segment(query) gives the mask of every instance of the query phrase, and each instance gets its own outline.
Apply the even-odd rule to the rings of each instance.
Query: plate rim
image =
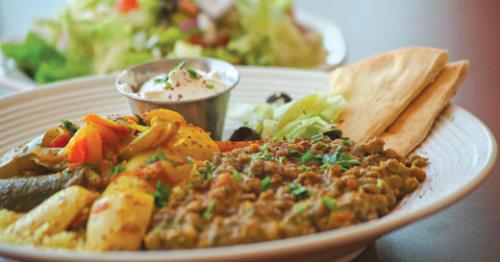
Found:
[[[465,109],[453,104],[449,108],[465,114],[479,125],[488,145],[486,160],[481,163],[478,173],[469,182],[457,190],[446,195],[436,202],[393,218],[380,219],[344,228],[309,235],[286,239],[234,246],[202,249],[186,250],[134,252],[113,252],[99,253],[84,251],[56,250],[11,244],[0,243],[0,254],[12,257],[23,257],[33,259],[42,259],[58,260],[77,259],[81,260],[94,259],[102,261],[109,261],[118,259],[131,261],[144,259],[151,260],[158,260],[171,259],[189,261],[195,261],[199,259],[233,259],[245,256],[257,256],[265,254],[267,256],[277,256],[284,253],[297,252],[323,248],[327,246],[342,246],[351,244],[362,239],[375,238],[383,234],[397,229],[443,209],[455,203],[469,194],[485,180],[496,162],[498,151],[496,140],[491,131],[481,120]],[[74,84],[84,84],[89,85],[93,82],[109,81],[115,74],[98,76],[89,76],[84,79],[72,79],[53,84],[45,88],[21,93],[0,99],[0,106],[25,98],[36,97],[37,94],[55,92],[61,89],[71,88]],[[282,73],[291,69],[277,68],[245,67],[241,71],[258,71]],[[299,71],[317,76],[327,74],[320,71],[310,71],[297,69],[291,71]],[[188,251],[190,257],[184,257]]]

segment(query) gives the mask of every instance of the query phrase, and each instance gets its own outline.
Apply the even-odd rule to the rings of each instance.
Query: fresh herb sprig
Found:
[[[291,191],[294,195],[297,200],[303,200],[309,197],[310,194],[309,193],[308,189],[302,185],[298,183],[290,183],[288,186]]]
[[[156,185],[156,190],[157,191],[153,192],[155,206],[158,208],[162,208],[165,207],[168,201],[170,195],[171,189],[160,181],[158,181]]]
[[[61,120],[61,123],[73,134],[77,132],[79,128],[77,125],[72,122],[68,120],[64,119],[65,120]]]

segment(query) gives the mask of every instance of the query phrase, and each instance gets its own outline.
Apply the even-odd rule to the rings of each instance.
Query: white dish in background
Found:
[[[235,261],[240,260],[257,261],[319,261],[350,260],[359,254],[365,246],[382,235],[436,212],[452,204],[465,196],[473,190],[486,178],[496,159],[497,147],[493,136],[483,123],[467,111],[457,106],[451,105],[440,116],[432,132],[423,145],[417,149],[418,153],[429,158],[430,163],[426,170],[428,174],[427,179],[420,188],[403,200],[396,210],[380,219],[336,230],[301,237],[237,246],[203,249],[166,251],[119,252],[96,253],[41,249],[24,246],[0,244],[0,255],[7,256],[22,260],[73,261],[170,261]],[[115,75],[91,77],[61,82],[44,88],[0,99],[0,153],[4,152],[13,146],[31,138],[47,129],[56,125],[62,119],[76,120],[90,112],[104,114],[130,113],[126,99],[116,92],[114,86]],[[315,91],[327,91],[327,73],[321,72],[286,69],[250,67],[240,67],[241,77],[240,84],[234,90],[229,104],[252,103],[261,103],[273,91],[286,91],[295,99]],[[239,125],[234,122],[226,121],[226,134]]]
[[[296,9],[296,18],[299,23],[318,32],[322,35],[324,46],[327,51],[326,64],[318,69],[327,69],[335,67],[341,64],[345,59],[347,55],[347,49],[346,40],[339,26],[329,19],[317,15],[313,15]],[[26,91],[36,88],[37,84],[15,67],[14,61],[7,61],[0,52],[0,88],[4,87],[14,92]],[[22,41],[23,36],[17,35],[13,35],[11,34],[0,36],[0,42],[7,41]],[[26,28],[25,30],[14,31],[18,34],[21,32],[27,32]]]

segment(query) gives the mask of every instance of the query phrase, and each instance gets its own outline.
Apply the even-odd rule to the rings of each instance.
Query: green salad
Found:
[[[298,138],[314,139],[315,136],[331,131],[336,130],[335,122],[347,103],[343,96],[324,93],[315,93],[293,101],[285,93],[273,94],[274,99],[269,99],[264,103],[257,105],[239,105],[231,109],[229,117],[234,120],[239,121],[245,126],[256,132],[258,139],[275,140],[283,140],[293,141]],[[249,140],[245,134],[242,140]]]
[[[215,1],[171,0],[70,0],[59,16],[52,19],[37,20],[32,32],[28,33],[23,42],[7,42],[0,45],[4,56],[15,60],[18,67],[38,83],[46,83],[91,74],[117,71],[132,65],[159,58],[204,56],[222,59],[235,64],[296,67],[306,68],[321,65],[324,61],[325,54],[320,35],[307,29],[296,22],[293,15],[293,6],[291,0],[221,0]]]

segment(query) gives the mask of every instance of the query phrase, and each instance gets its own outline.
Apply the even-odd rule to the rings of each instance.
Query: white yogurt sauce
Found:
[[[185,68],[181,69],[177,68],[171,71],[167,74],[160,74],[155,76],[144,83],[139,90],[139,95],[152,100],[163,101],[178,101],[204,98],[221,92],[227,89],[227,87],[221,80],[217,72],[213,71],[207,73],[203,71],[190,68]]]

